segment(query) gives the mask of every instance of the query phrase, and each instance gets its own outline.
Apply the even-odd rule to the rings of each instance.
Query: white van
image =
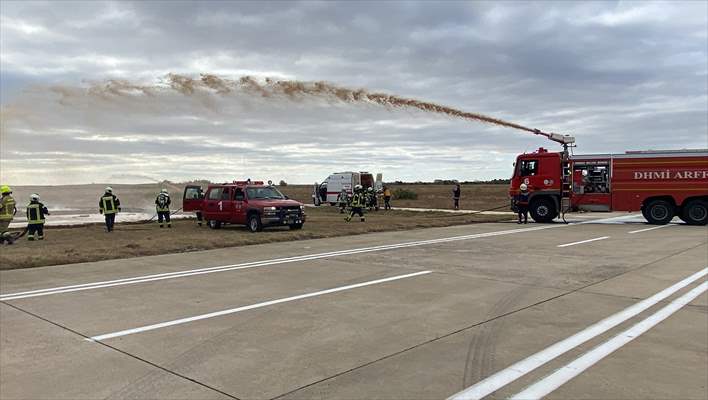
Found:
[[[350,172],[344,172],[334,173],[329,176],[321,183],[314,183],[312,196],[314,205],[318,206],[324,203],[328,203],[331,205],[336,205],[338,196],[344,188],[350,196],[352,194],[354,186],[360,184],[365,189],[372,187],[377,191],[382,190],[383,185],[382,180],[382,174],[378,173],[374,182],[373,174],[366,172]]]

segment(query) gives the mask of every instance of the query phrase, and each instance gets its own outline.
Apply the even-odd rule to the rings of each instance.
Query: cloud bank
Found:
[[[328,82],[429,101],[500,118],[534,128],[576,135],[580,152],[621,152],[632,149],[708,147],[708,7],[705,2],[484,3],[372,2],[175,2],[3,2],[0,11],[0,54],[2,115],[0,180],[14,184],[52,184],[98,182],[134,182],[139,175],[174,180],[200,178],[223,180],[247,177],[309,183],[337,170],[364,169],[383,172],[387,179],[426,180],[439,178],[480,179],[508,177],[515,154],[542,146],[554,148],[555,144],[519,131],[402,108],[389,108],[372,104],[203,93],[188,96],[174,91],[143,93],[135,86],[130,96],[100,95],[88,91],[112,79],[148,86],[165,85],[168,73],[197,77],[203,72],[237,80],[241,76]]]

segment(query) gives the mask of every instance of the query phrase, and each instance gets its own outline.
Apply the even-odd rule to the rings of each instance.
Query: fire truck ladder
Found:
[[[561,185],[560,212],[561,217],[564,222],[567,223],[565,219],[565,214],[571,210],[572,175],[572,167],[567,149],[562,153],[561,168],[562,173],[561,180],[562,178]]]

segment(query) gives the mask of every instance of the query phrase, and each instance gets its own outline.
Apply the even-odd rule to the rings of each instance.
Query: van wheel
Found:
[[[533,200],[530,205],[530,213],[533,220],[539,223],[547,223],[551,222],[556,218],[557,214],[556,208],[554,203],[551,199],[544,197],[537,199]]]
[[[222,227],[222,223],[219,221],[210,220],[206,222],[210,229],[219,229]]]
[[[669,202],[665,200],[653,200],[645,207],[647,212],[643,212],[644,216],[650,224],[664,225],[669,223],[673,218],[675,213],[674,206]]]
[[[690,225],[706,225],[708,222],[708,201],[696,199],[689,202],[683,207],[681,218],[685,222]]]
[[[248,225],[247,225],[250,232],[254,233],[262,231],[262,225],[260,217],[258,214],[254,213],[249,216],[248,221]]]
[[[289,225],[289,229],[292,230],[299,230],[303,228],[303,223],[296,223],[298,224],[293,224]]]

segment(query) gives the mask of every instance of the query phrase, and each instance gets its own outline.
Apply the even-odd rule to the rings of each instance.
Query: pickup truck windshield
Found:
[[[246,188],[247,195],[249,199],[285,199],[285,196],[276,189],[272,187],[264,187],[260,188]]]

